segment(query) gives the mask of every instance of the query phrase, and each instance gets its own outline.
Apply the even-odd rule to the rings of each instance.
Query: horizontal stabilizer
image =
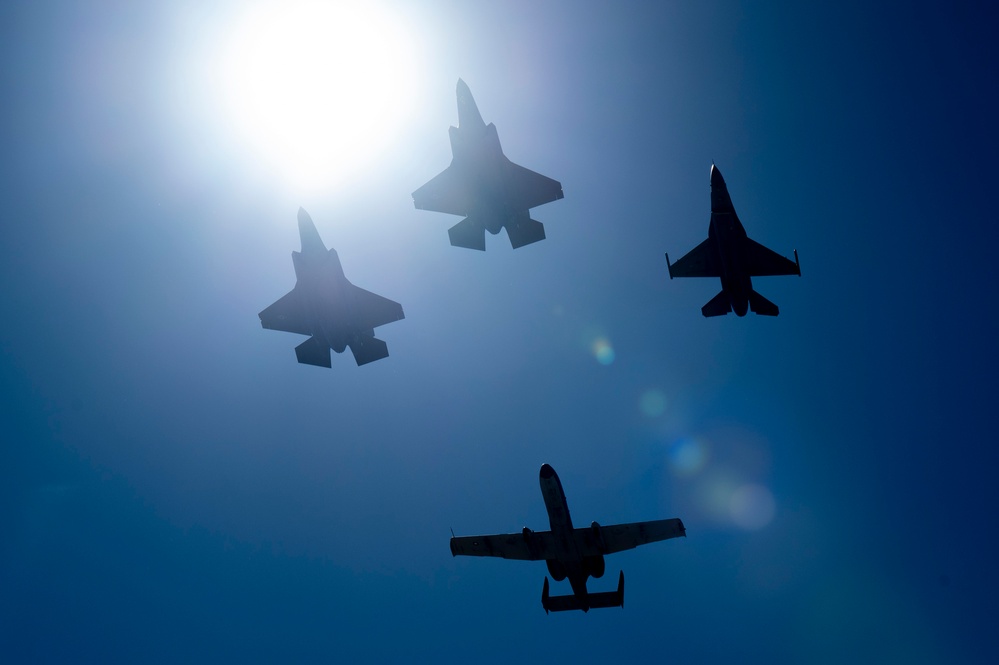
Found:
[[[732,312],[731,299],[724,289],[701,308],[704,317],[711,317],[725,315]]]
[[[354,356],[357,364],[359,366],[387,357],[389,355],[386,342],[373,337],[362,337],[360,340],[352,342],[349,345]]]
[[[307,340],[295,348],[296,354],[299,363],[331,368],[331,362],[330,347],[326,344],[321,342],[315,337],[311,337]]]
[[[508,223],[506,226],[511,244],[514,249],[545,239],[546,236],[543,224],[524,215],[525,219],[516,223]]]
[[[485,229],[483,224],[477,222],[470,217],[468,217],[448,230],[451,245],[453,246],[485,251]]]
[[[749,303],[751,311],[759,315],[774,316],[778,316],[779,310],[777,306],[753,290],[749,296]]]
[[[574,610],[581,610],[585,612],[592,608],[624,607],[624,579],[622,570],[619,575],[619,583],[616,591],[593,593],[587,594],[585,601],[580,599],[578,595],[554,596],[549,596],[549,582],[546,576],[542,595],[542,604],[547,613]]]

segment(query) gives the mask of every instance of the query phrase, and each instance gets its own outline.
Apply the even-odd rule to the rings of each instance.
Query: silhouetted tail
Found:
[[[750,310],[759,315],[774,316],[778,316],[779,312],[779,308],[754,290],[750,292],[749,299]]]
[[[507,223],[506,227],[511,244],[514,249],[545,239],[546,237],[543,224],[524,215],[524,219],[520,220],[515,223]]]
[[[616,591],[587,594],[585,602],[581,601],[577,595],[555,596],[549,596],[549,582],[546,576],[542,595],[542,604],[546,612],[556,612],[574,610],[581,610],[585,612],[592,608],[619,607],[624,607],[624,579],[622,570],[619,574],[619,583]]]
[[[704,317],[711,317],[725,315],[732,312],[731,299],[724,289],[701,308],[702,313]]]
[[[295,348],[297,358],[299,363],[331,368],[331,362],[330,347],[326,344],[320,341],[315,336],[310,338]]]
[[[461,247],[483,251],[485,250],[485,230],[484,225],[468,217],[449,229],[448,233],[450,240],[451,246]]]
[[[358,366],[363,365],[389,356],[386,342],[373,337],[366,337],[349,344]]]

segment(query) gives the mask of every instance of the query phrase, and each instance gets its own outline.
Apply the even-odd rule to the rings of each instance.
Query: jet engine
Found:
[[[589,556],[584,558],[584,565],[588,574],[594,578],[599,578],[603,576],[605,571],[605,558],[601,555],[597,555],[595,556]]]
[[[566,578],[567,572],[563,563],[560,561],[553,559],[545,560],[550,574],[555,581],[562,581]]]

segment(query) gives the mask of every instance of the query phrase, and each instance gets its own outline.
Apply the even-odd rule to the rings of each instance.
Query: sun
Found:
[[[415,49],[400,17],[370,2],[345,2],[285,1],[252,6],[235,24],[221,51],[219,84],[225,119],[241,145],[296,187],[337,187],[369,165],[389,145],[412,106],[417,82]]]

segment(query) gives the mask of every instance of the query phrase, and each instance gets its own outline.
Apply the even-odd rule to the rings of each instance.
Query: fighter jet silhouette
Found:
[[[405,318],[400,304],[355,286],[346,279],[336,250],[326,248],[307,212],[300,207],[298,215],[302,252],[291,252],[297,280],[293,290],[258,314],[263,328],[309,335],[309,339],[295,348],[299,363],[331,368],[330,348],[341,354],[349,345],[358,366],[389,356],[386,343],[374,337],[374,327]]]
[[[449,127],[453,158],[449,167],[412,194],[415,208],[465,216],[463,220],[449,230],[450,243],[455,246],[485,251],[485,230],[495,235],[505,226],[513,249],[545,239],[545,231],[541,223],[530,218],[529,209],[564,197],[560,182],[512,163],[503,153],[495,126],[484,123],[467,85],[459,78],[456,91],[459,120],[459,127]]]
[[[794,262],[749,239],[735,211],[720,171],[712,164],[710,173],[711,195],[711,215],[708,238],[680,259],[671,265],[667,252],[666,257],[670,277],[720,277],[723,290],[701,308],[704,317],[724,315],[733,310],[741,318],[750,310],[761,315],[776,316],[780,313],[777,306],[753,290],[751,276],[800,275],[797,252],[794,250]]]
[[[604,555],[634,548],[640,545],[686,535],[683,523],[679,518],[603,526],[594,521],[589,527],[574,529],[559,476],[549,464],[543,464],[539,475],[540,484],[550,523],[551,531],[535,532],[526,527],[519,533],[479,536],[451,537],[450,544],[452,555],[487,556],[521,560],[546,560],[549,572],[557,582],[568,578],[573,591],[572,595],[550,596],[547,575],[542,589],[542,605],[546,611],[588,610],[592,608],[624,606],[624,585],[623,570],[619,575],[617,591],[589,593],[586,584],[588,577],[601,578],[605,571]]]

